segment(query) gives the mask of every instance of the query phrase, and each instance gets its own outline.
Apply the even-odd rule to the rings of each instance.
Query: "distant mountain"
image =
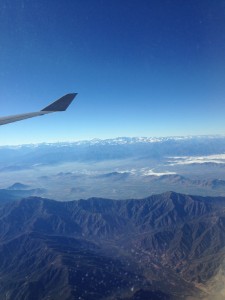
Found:
[[[9,190],[25,190],[29,188],[29,185],[22,184],[22,183],[17,182],[7,188]]]
[[[126,200],[122,201],[93,198],[85,200],[66,202],[61,202],[33,197],[16,202],[8,203],[0,208],[0,275],[1,281],[0,298],[33,300],[62,299],[115,299],[119,300],[144,299],[184,299],[189,296],[198,296],[208,290],[207,284],[217,273],[225,257],[225,198],[219,197],[215,198],[183,195],[172,192],[168,192],[160,195],[156,195],[140,200]]]
[[[181,175],[177,174],[168,174],[170,175],[154,176],[155,175],[146,176],[150,178],[150,181],[162,183],[167,184],[172,184],[176,185],[179,184],[185,187],[186,186],[187,186],[208,187],[212,189],[224,188],[225,186],[225,180],[219,179],[191,179]]]
[[[32,196],[41,196],[46,193],[46,189],[40,188],[31,189],[27,189],[28,187],[27,185],[19,184],[16,183],[6,189],[0,189],[0,206],[4,205],[4,204],[9,202],[21,200],[22,198],[26,198]]]
[[[137,158],[151,158],[158,159],[165,156],[204,155],[208,155],[221,153],[225,153],[225,136],[184,136],[182,137],[123,137],[103,140],[97,139],[85,141],[58,143],[47,143],[15,146],[8,146],[0,147],[0,161],[2,165],[0,172],[10,171],[14,171],[51,164],[74,161],[99,161],[121,159],[136,157]]]
[[[178,184],[176,183],[185,184],[191,184],[192,182],[193,181],[184,176],[177,174],[168,174],[170,175],[155,176],[153,175],[147,176],[154,181],[162,182],[167,183],[173,183]]]
[[[107,178],[117,180],[121,180],[127,178],[130,174],[130,172],[111,172],[109,173],[105,173],[97,176],[97,177],[102,178]]]
[[[210,180],[206,180],[200,181],[202,185],[207,186],[209,186],[213,188],[214,189],[222,187],[225,187],[225,180],[217,179],[214,179]]]

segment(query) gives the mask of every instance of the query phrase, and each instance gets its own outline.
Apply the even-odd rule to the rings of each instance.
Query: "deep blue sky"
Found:
[[[16,0],[1,0],[0,5],[0,87],[1,115],[8,115],[38,110],[68,92],[79,92],[78,96],[67,112],[28,120],[0,127],[1,144],[10,144],[74,140],[94,138],[108,138],[120,136],[162,136],[200,134],[225,134],[225,0],[219,0],[69,0],[40,0],[36,1]]]

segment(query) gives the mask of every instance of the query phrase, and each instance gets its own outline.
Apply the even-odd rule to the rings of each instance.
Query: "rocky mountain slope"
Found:
[[[121,201],[93,198],[86,200],[62,202],[38,198],[29,198],[16,202],[10,202],[0,207],[0,299],[6,299],[157,299],[185,299],[189,296],[200,297],[206,292],[210,293],[207,284],[218,272],[225,256],[225,198],[214,198],[182,195],[170,192],[159,195],[155,195],[141,200],[129,200]]]

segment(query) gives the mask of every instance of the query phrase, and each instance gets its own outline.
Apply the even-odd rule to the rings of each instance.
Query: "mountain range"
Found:
[[[141,158],[151,158],[158,159],[164,156],[197,155],[208,155],[221,153],[225,152],[225,136],[182,136],[180,137],[123,137],[103,140],[97,139],[86,141],[69,142],[59,143],[48,143],[12,146],[0,146],[0,162],[2,166],[0,172],[5,171],[13,165],[13,170],[21,169],[21,165],[25,168],[46,164],[51,164],[74,161],[98,161],[114,159],[122,159],[134,157]]]
[[[61,200],[77,200],[83,198],[97,197],[118,199],[143,198],[149,195],[172,190],[180,193],[193,194],[205,196],[225,196],[225,136],[185,136],[183,137],[124,137],[102,140],[97,139],[86,141],[36,144],[0,147],[0,189],[4,190],[15,183],[20,182],[31,189],[40,189],[45,192],[29,194],[24,191],[24,197],[31,196],[39,196]],[[28,190],[23,188],[19,190]]]
[[[34,197],[6,203],[0,207],[0,299],[24,300],[93,299],[127,299],[202,299],[219,299],[220,290],[215,290],[217,274],[221,271],[225,256],[225,197],[205,197],[185,195],[172,192],[167,192],[138,200],[114,200],[95,198],[66,202],[62,202]]]

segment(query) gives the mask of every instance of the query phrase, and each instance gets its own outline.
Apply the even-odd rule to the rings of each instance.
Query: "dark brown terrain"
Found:
[[[210,293],[208,282],[216,276],[225,257],[225,198],[215,198],[184,195],[170,192],[140,200],[125,200],[121,201],[93,198],[85,200],[66,202],[60,202],[34,197],[8,203],[0,206],[0,299],[26,300],[91,299],[186,299],[190,297],[200,298]]]

